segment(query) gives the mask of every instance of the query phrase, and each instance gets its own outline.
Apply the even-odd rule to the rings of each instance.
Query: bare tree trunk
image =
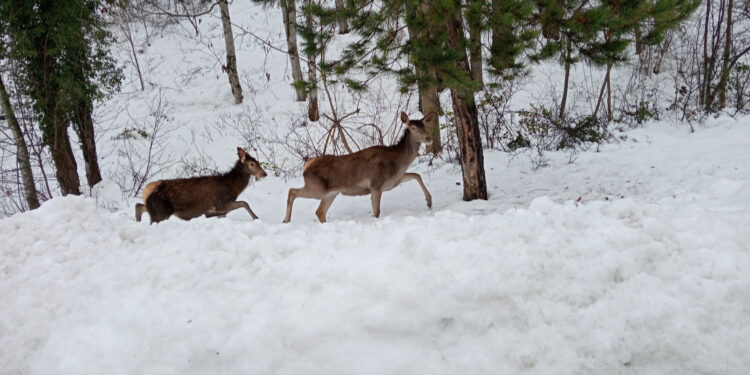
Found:
[[[611,69],[611,65],[609,65],[608,68],[606,79],[607,89],[607,119],[610,123],[613,119],[612,96],[611,93],[611,75],[610,73]]]
[[[221,15],[226,51],[226,70],[231,88],[232,93],[235,99],[235,104],[241,104],[243,100],[243,94],[237,71],[236,55],[232,28],[227,0],[219,0],[218,3]]]
[[[308,99],[308,117],[310,121],[318,121],[320,117],[319,105],[318,102],[317,79],[317,68],[315,62],[315,56],[307,54],[308,74],[308,93],[307,91]],[[309,29],[313,29],[313,22],[312,15],[306,13],[305,18],[306,25]],[[311,0],[304,0],[308,3]]]
[[[475,90],[480,90],[483,83],[483,65],[481,39],[481,6],[482,2],[479,0],[469,0],[469,8],[467,11],[467,21],[469,29],[469,40],[470,66],[472,79],[479,84]]]
[[[280,0],[280,4],[283,19],[287,42],[287,50],[289,57],[296,94],[296,101],[306,101],[306,91],[302,85],[304,80],[300,64],[295,25],[296,21],[296,11],[295,0]]]
[[[425,87],[420,90],[420,101],[423,115],[434,114],[432,120],[425,123],[425,125],[429,133],[433,140],[431,144],[426,146],[426,151],[436,155],[440,153],[442,149],[442,146],[440,134],[439,119],[440,109],[439,96],[436,84],[430,83],[423,86]]]
[[[723,54],[723,59],[720,77],[720,80],[716,89],[719,95],[719,109],[722,109],[726,107],[726,91],[729,78],[730,64],[730,55],[732,47],[733,11],[734,0],[728,0],[727,11],[727,23],[725,35],[725,44]]]
[[[711,83],[713,82],[717,59],[717,51],[720,37],[718,35],[720,32],[723,21],[725,6],[725,1],[721,0],[719,4],[718,15],[718,20],[716,26],[711,35],[711,48],[710,53],[708,56],[708,64],[706,80],[705,97],[706,99],[704,105],[705,111],[712,111],[714,108],[714,101],[717,88],[711,89]],[[707,17],[707,23],[708,21],[708,15]],[[711,1],[708,2],[710,5]]]
[[[706,4],[706,13],[704,22],[703,41],[703,76],[701,82],[699,101],[700,105],[704,105],[706,101],[708,93],[709,82],[708,59],[708,32],[710,20],[711,8],[712,0],[708,0]]]
[[[468,201],[476,199],[487,199],[487,191],[485,174],[483,162],[483,151],[481,141],[481,136],[478,123],[478,115],[473,92],[464,88],[451,87],[450,89],[456,124],[463,178],[463,200]],[[469,63],[466,53],[463,30],[462,14],[454,13],[449,18],[447,25],[449,35],[447,47],[459,52],[459,58],[456,64],[458,68],[470,73]]]
[[[594,111],[592,116],[595,118],[597,117],[599,109],[603,100],[604,93],[607,85],[607,78],[609,77],[610,71],[610,66],[608,63],[608,67],[607,72],[605,76],[605,79],[602,84],[598,98]]]
[[[76,115],[75,130],[81,143],[81,148],[85,163],[87,183],[89,187],[93,187],[94,185],[102,180],[99,166],[95,141],[95,135],[92,114],[93,106],[90,102],[82,101],[76,108]]]
[[[51,138],[46,142],[50,147],[52,156],[56,171],[56,177],[60,186],[62,195],[74,194],[72,195],[80,195],[80,181],[77,172],[77,166],[70,143],[67,129],[68,125],[63,119],[53,118],[54,133]]]
[[[118,5],[117,9],[113,12],[111,14],[115,23],[119,28],[125,37],[129,44],[132,56],[132,61],[135,66],[138,77],[140,82],[141,90],[145,92],[145,86],[136,51],[130,25],[133,19],[132,10],[130,4],[122,2]],[[143,20],[145,30],[145,17]]]
[[[21,174],[24,193],[29,209],[37,209],[40,205],[31,167],[28,149],[24,137],[24,135],[19,125],[10,102],[9,96],[1,76],[0,77],[0,100],[7,119],[8,126],[12,132],[16,148],[16,158]]]
[[[339,14],[338,22],[339,34],[345,34],[349,33],[349,27],[348,23],[346,19],[340,17],[340,15]],[[335,0],[335,5],[338,12],[342,12],[343,11],[345,7],[344,0]]]
[[[566,44],[564,68],[565,70],[564,81],[563,94],[560,106],[559,117],[563,119],[567,101],[567,97],[569,85],[569,79],[571,67],[570,59],[571,55],[571,44],[570,40],[567,40]]]

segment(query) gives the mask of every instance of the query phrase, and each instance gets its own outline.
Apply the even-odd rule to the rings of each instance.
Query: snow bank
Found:
[[[477,216],[444,210],[431,216],[336,221],[323,225],[306,222],[285,225],[255,221],[197,219],[190,222],[173,220],[152,226],[97,209],[93,200],[84,198],[54,199],[38,210],[0,221],[3,244],[0,317],[0,365],[9,373],[65,374],[204,373],[352,374],[419,373],[447,374],[464,373],[745,373],[750,366],[747,339],[750,335],[750,288],[749,219],[746,212],[716,213],[696,206],[676,209],[630,199],[559,204],[543,196],[526,207]]]

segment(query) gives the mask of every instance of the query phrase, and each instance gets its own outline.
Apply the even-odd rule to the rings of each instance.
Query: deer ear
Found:
[[[237,150],[239,158],[244,161],[246,157],[246,154],[243,148],[237,147]]]
[[[402,111],[400,117],[403,123],[408,123],[409,119],[407,114],[406,113]]]
[[[422,121],[425,122],[431,122],[434,117],[434,113],[430,113],[424,117]]]

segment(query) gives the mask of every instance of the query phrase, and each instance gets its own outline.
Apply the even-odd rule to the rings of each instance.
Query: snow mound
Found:
[[[208,373],[241,374],[251,373],[306,374],[477,373],[708,373],[743,374],[750,366],[746,342],[750,334],[750,274],[741,271],[750,268],[750,219],[743,213],[715,213],[697,206],[674,209],[632,199],[559,204],[546,197],[535,199],[528,207],[474,216],[445,209],[430,216],[385,217],[379,220],[281,224],[227,219],[170,220],[153,226],[98,209],[92,199],[67,197],[52,200],[39,209],[0,221],[0,235],[3,239],[0,286],[0,365],[9,373],[59,374]]]

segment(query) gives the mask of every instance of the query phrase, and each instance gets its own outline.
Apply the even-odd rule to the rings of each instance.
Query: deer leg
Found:
[[[339,192],[335,192],[321,199],[320,205],[316,211],[316,215],[321,223],[326,223],[326,214],[332,203],[337,196]]]
[[[293,203],[297,196],[297,191],[302,189],[300,189],[290,188],[288,193],[287,206],[286,214],[283,223],[289,223],[291,219],[291,218]]]
[[[218,211],[215,207],[211,207],[205,214],[205,218],[216,217],[222,218],[226,217],[226,211]]]
[[[432,199],[431,195],[428,190],[424,184],[420,175],[416,173],[406,173],[399,183],[403,183],[412,180],[416,180],[420,186],[424,194],[428,207],[431,208],[432,203]]]
[[[371,195],[372,209],[373,215],[375,218],[379,218],[380,212],[380,202],[382,194],[382,190],[371,190]]]
[[[145,205],[141,203],[137,203],[135,206],[135,217],[137,222],[141,222],[142,215],[145,210],[146,210],[146,206]]]
[[[258,219],[258,217],[251,209],[248,203],[244,201],[235,201],[229,203],[217,211],[213,216],[217,216],[224,217],[227,213],[236,209],[243,208],[247,211],[254,220]],[[207,216],[208,218],[208,213]]]
[[[313,177],[305,177],[305,185],[301,188],[291,188],[289,189],[286,214],[283,223],[288,223],[291,219],[292,209],[294,201],[297,197],[319,199],[324,199],[327,193],[322,182],[318,179]]]

